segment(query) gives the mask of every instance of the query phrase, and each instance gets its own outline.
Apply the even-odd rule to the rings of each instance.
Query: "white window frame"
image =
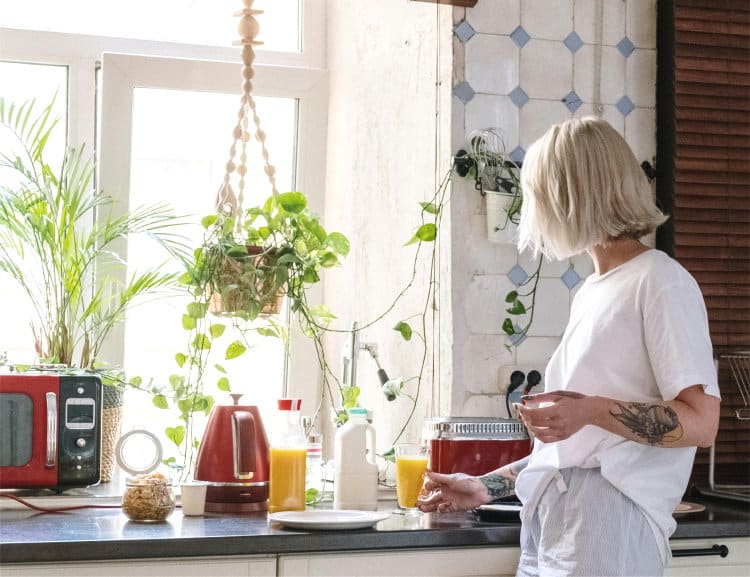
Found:
[[[99,164],[98,187],[119,200],[126,200],[130,173],[130,146],[131,126],[124,127],[122,116],[132,119],[132,97],[134,87],[164,87],[164,78],[175,78],[174,70],[191,71],[183,77],[195,80],[194,84],[183,84],[183,88],[237,93],[239,106],[240,72],[240,48],[218,47],[5,28],[0,27],[0,60],[34,64],[62,65],[68,68],[68,110],[66,142],[71,146],[87,143],[91,149],[101,133],[97,148]],[[298,99],[299,128],[296,155],[296,187],[307,195],[312,209],[322,214],[324,201],[328,91],[326,67],[326,2],[322,0],[301,0],[302,43],[300,52],[279,52],[256,49],[254,95],[263,96],[292,97]],[[284,394],[302,397],[308,407],[315,407],[323,391],[313,344],[293,325],[290,339],[295,353],[290,357]],[[114,362],[121,362],[123,355],[123,330],[119,327],[105,346]],[[97,69],[104,59],[107,71],[103,76],[99,133],[97,129]],[[221,75],[227,82],[218,87],[212,74],[211,86],[199,87],[199,78],[207,79],[206,67],[223,68]],[[323,289],[316,287],[311,293],[311,299],[322,301]],[[229,126],[226,131],[229,139],[233,127]],[[318,375],[312,383],[311,375]]]

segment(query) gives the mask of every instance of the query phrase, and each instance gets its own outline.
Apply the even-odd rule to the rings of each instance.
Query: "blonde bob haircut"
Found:
[[[560,259],[570,257],[596,245],[605,245],[617,239],[629,238],[638,239],[654,230],[668,218],[656,206],[651,188],[633,153],[625,141],[611,125],[597,117],[583,117],[554,125],[538,140],[531,145],[525,157],[521,172],[523,199],[519,229],[519,250],[531,249],[536,256],[540,252],[549,258]]]

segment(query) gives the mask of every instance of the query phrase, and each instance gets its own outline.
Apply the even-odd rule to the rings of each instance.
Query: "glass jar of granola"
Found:
[[[127,478],[122,500],[122,509],[124,514],[133,521],[140,522],[160,522],[166,520],[175,508],[175,496],[169,479],[161,473],[156,472]]]

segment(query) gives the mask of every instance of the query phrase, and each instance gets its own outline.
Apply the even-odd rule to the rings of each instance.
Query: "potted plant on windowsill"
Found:
[[[104,431],[110,434],[102,440],[105,448],[112,447],[118,430],[124,373],[110,366],[111,359],[100,358],[102,347],[111,330],[123,320],[125,312],[139,301],[176,285],[177,275],[154,269],[123,275],[125,264],[115,249],[116,244],[134,235],[146,235],[175,255],[183,248],[171,231],[178,222],[172,212],[163,206],[142,207],[119,215],[113,214],[114,199],[93,189],[94,162],[83,147],[67,147],[59,168],[47,162],[47,143],[58,121],[51,114],[53,102],[40,109],[33,100],[18,106],[0,97],[0,127],[13,143],[0,153],[0,166],[5,184],[0,186],[0,272],[20,286],[32,305],[34,317],[30,319],[39,362],[99,372],[105,387]],[[101,481],[110,481],[113,461],[104,450]]]

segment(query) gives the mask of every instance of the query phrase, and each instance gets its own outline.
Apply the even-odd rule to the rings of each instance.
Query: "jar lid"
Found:
[[[161,462],[163,453],[161,444],[154,434],[146,430],[136,429],[125,434],[120,437],[115,447],[115,457],[118,464],[123,470],[132,475],[140,475],[149,473],[155,470]]]

